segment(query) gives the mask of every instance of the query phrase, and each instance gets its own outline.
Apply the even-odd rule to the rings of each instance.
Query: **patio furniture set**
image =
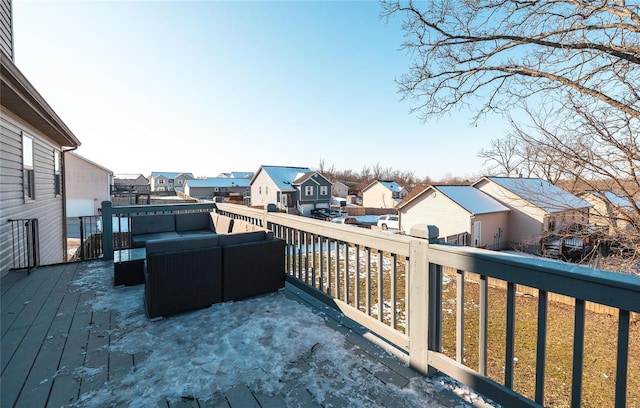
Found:
[[[195,213],[131,216],[132,248],[114,251],[114,286],[145,284],[144,297],[145,310],[148,318],[152,319],[206,307],[219,302],[234,301],[283,288],[285,284],[284,259],[284,241],[274,237],[273,233],[241,220],[236,220],[214,213],[201,212]]]

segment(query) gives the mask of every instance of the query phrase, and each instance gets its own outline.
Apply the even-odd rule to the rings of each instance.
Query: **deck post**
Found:
[[[102,237],[103,259],[106,260],[113,260],[113,233],[112,214],[113,216],[112,203],[109,201],[103,201],[101,214],[102,220]]]
[[[409,307],[407,311],[410,323],[409,328],[409,363],[412,368],[425,375],[433,375],[435,371],[429,369],[428,360],[429,308],[428,296],[429,282],[428,283],[429,275],[428,271],[429,267],[428,258],[428,240],[417,238],[412,238],[410,242],[409,279],[409,285],[410,289],[409,298]]]

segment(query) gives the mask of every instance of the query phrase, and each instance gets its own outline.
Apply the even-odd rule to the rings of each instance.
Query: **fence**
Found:
[[[32,269],[40,264],[39,239],[38,219],[33,218],[31,219],[9,219],[8,221],[11,225],[12,251],[13,266],[12,269],[27,269],[29,274]]]
[[[67,218],[67,243],[68,261],[80,261],[96,259],[102,256],[102,234],[100,229],[101,221],[100,216],[82,216],[78,217],[71,217]]]
[[[585,325],[586,304],[590,302],[617,310],[616,330],[606,334],[615,350],[606,356],[612,371],[609,376],[615,378],[611,392],[611,405],[625,407],[631,394],[631,405],[640,403],[639,362],[635,353],[630,358],[630,340],[637,341],[637,328],[630,325],[631,312],[640,312],[640,278],[596,270],[581,266],[473,248],[430,243],[424,238],[378,232],[296,216],[219,203],[215,210],[220,213],[267,227],[287,242],[285,269],[289,282],[330,305],[372,333],[369,338],[383,344],[415,369],[427,375],[440,371],[506,406],[512,407],[545,405],[557,390],[549,386],[550,373],[558,363],[550,353],[549,334],[550,311],[556,307],[549,299],[553,293],[573,299],[574,306],[567,311],[571,324],[562,328],[570,333],[562,335],[569,344],[565,349],[570,350],[567,401],[561,401],[560,405],[581,406],[585,392],[591,392],[592,372],[585,372],[585,344],[593,335]],[[533,315],[526,317],[536,329],[532,335],[534,355],[527,375],[516,378],[516,334],[521,335],[522,327],[516,325],[516,306],[522,307],[523,301],[516,290],[519,286],[537,290]],[[489,333],[495,331],[496,322],[503,325],[497,351],[489,347]],[[106,214],[119,213],[124,214],[148,210],[130,207],[109,208]],[[454,269],[456,276],[450,283],[443,272],[444,268]],[[502,283],[507,289],[490,289],[489,281]],[[467,280],[475,275],[479,277],[472,291]],[[499,373],[489,373],[489,366],[503,366]],[[498,312],[488,312],[501,302],[505,302]],[[148,211],[168,211],[170,205]],[[523,392],[521,382],[532,390]],[[636,385],[629,390],[630,379]],[[452,339],[442,335],[452,332]]]

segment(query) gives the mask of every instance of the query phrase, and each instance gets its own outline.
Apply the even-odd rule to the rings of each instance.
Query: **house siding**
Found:
[[[105,169],[99,167],[89,162],[83,158],[73,153],[66,153],[64,158],[65,168],[65,177],[67,217],[100,215],[98,209],[101,208],[101,202],[110,200],[110,188],[112,180],[111,172]]]
[[[363,192],[363,207],[370,208],[395,208],[397,201],[392,198],[392,192],[382,184],[376,183],[370,187],[370,188]]]
[[[12,18],[12,4],[10,0],[0,0],[0,51],[4,52],[12,61],[14,60],[13,45]]]
[[[12,246],[6,243],[12,243],[10,218],[37,218],[39,223],[40,264],[47,264],[64,262],[63,217],[63,195],[55,195],[54,178],[54,151],[61,151],[60,147],[51,142],[47,137],[2,106],[0,122],[0,158],[0,243],[0,274],[5,275],[13,265]],[[35,200],[25,201],[23,189],[22,150],[22,131],[33,137],[34,159]]]
[[[474,215],[470,220],[470,233],[473,240],[474,232],[473,230],[475,221],[481,221],[481,242],[479,246],[497,250],[508,248],[508,219],[509,213],[505,211],[506,212],[500,212]]]
[[[439,230],[439,237],[444,237],[465,232],[471,233],[470,221],[470,216],[468,212],[463,209],[441,193],[431,190],[423,193],[423,198],[407,205],[400,210],[400,227],[402,232],[408,234],[413,226],[417,224],[424,224],[437,226]]]
[[[522,245],[531,246],[539,246],[539,242],[545,227],[544,223],[546,212],[539,208],[529,203],[510,191],[490,181],[484,180],[474,186],[512,210],[509,216],[509,223],[507,236],[511,245],[517,247]]]
[[[278,189],[275,183],[265,171],[260,171],[260,172],[253,181],[251,185],[251,202],[252,206],[265,206],[270,203],[274,204],[278,203],[277,198],[277,193]]]

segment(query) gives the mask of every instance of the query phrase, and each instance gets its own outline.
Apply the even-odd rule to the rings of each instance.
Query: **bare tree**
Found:
[[[505,138],[491,140],[491,148],[481,150],[477,155],[485,160],[485,165],[489,164],[488,170],[488,174],[495,175],[504,175],[508,176],[515,173],[519,170],[521,165],[526,159],[520,153],[519,139],[513,135],[507,135]]]
[[[505,138],[494,141],[489,149],[479,154],[494,165],[493,170],[510,173],[517,163],[518,170],[554,183],[564,183],[569,189],[614,190],[628,202],[624,217],[628,218],[625,229],[612,232],[617,238],[640,251],[640,211],[637,200],[640,195],[640,3],[622,0],[548,0],[544,1],[494,0],[415,2],[389,0],[384,3],[383,16],[402,15],[406,39],[403,46],[413,56],[409,72],[398,80],[399,89],[403,96],[414,101],[413,110],[426,120],[456,109],[473,108],[474,120],[489,112],[508,115],[513,129]]]
[[[477,114],[508,110],[521,100],[556,91],[583,96],[593,102],[601,103],[636,119],[640,119],[640,80],[638,70],[640,62],[640,4],[620,0],[557,0],[535,1],[505,0],[446,1],[420,2],[420,8],[412,1],[385,1],[383,15],[404,14],[403,28],[407,38],[402,46],[414,56],[409,73],[398,80],[400,91],[407,97],[415,98],[418,103],[414,108],[425,118],[465,106],[478,98],[483,99]]]

